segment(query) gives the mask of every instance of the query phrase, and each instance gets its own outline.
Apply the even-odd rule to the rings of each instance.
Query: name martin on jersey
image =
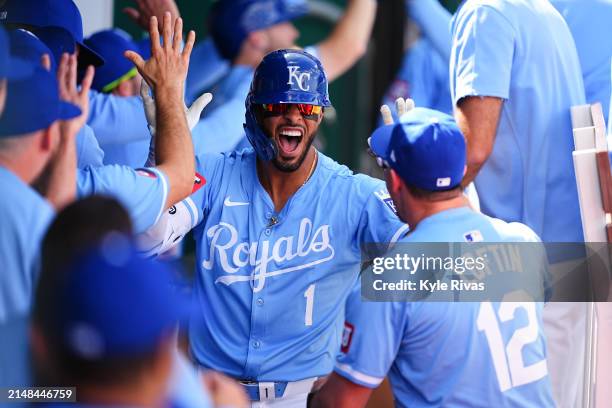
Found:
[[[209,258],[202,261],[202,267],[207,270],[215,268],[223,270],[227,275],[217,278],[215,282],[230,285],[237,282],[250,282],[254,293],[262,290],[265,284],[266,278],[306,269],[329,261],[334,258],[335,251],[330,242],[330,224],[324,224],[315,229],[312,221],[308,218],[303,218],[300,222],[297,237],[292,235],[282,236],[272,243],[268,240],[257,242],[238,242],[238,231],[234,226],[226,222],[222,222],[209,228],[206,233],[209,240]],[[294,264],[285,268],[269,270],[271,264],[281,265],[296,258],[303,259],[304,263]],[[253,267],[251,275],[236,275],[238,271],[248,266]]]

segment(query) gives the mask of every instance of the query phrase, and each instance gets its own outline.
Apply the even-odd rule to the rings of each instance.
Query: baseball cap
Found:
[[[79,63],[84,66],[90,65],[99,66],[103,64],[104,60],[95,52],[88,47],[83,42],[83,35],[82,18],[79,10],[75,3],[71,0],[6,0],[5,4],[0,7],[0,22],[12,24],[20,24],[38,28],[49,27],[59,27],[64,29],[69,32],[74,42],[80,44]]]
[[[41,65],[41,58],[44,54],[48,55],[51,61],[51,71],[55,72],[57,65],[55,57],[51,51],[36,35],[29,31],[22,29],[9,31],[9,37],[11,41],[11,52],[15,55],[35,65]]]
[[[423,108],[414,108],[400,117],[397,124],[383,126],[375,130],[368,142],[373,153],[388,163],[406,183],[428,191],[441,191],[451,189],[459,185],[463,177],[466,163],[466,147],[465,138],[452,117],[439,111]]]
[[[8,82],[5,111],[0,119],[0,137],[9,137],[27,134],[38,130],[45,129],[57,120],[64,120],[76,117],[81,114],[80,108],[72,104],[60,100],[57,80],[52,74],[41,67],[36,67],[31,75],[27,78]]]
[[[171,288],[172,275],[168,265],[141,257],[127,237],[116,232],[107,235],[99,246],[86,252],[69,267],[58,289],[58,325],[61,345],[73,355],[89,360],[101,360],[106,358],[139,355],[155,350],[161,340],[173,332],[177,324],[189,317],[190,303]]]
[[[277,24],[295,19],[305,14],[308,8],[307,3],[303,0],[220,0],[214,4],[209,17],[212,37],[216,47],[224,58],[231,60],[237,55],[243,42],[249,33],[269,27]]]
[[[18,79],[26,77],[32,73],[34,66],[26,61],[12,54],[12,48],[9,37],[1,25],[0,28],[0,79]]]
[[[122,30],[116,29],[111,29],[98,32],[84,40],[85,44],[104,58],[105,64],[96,70],[95,76],[92,84],[92,88],[100,92],[110,92],[121,82],[133,77],[138,73],[135,67],[128,59],[124,57],[124,52],[128,50],[139,52],[139,47],[134,43],[129,35]]]

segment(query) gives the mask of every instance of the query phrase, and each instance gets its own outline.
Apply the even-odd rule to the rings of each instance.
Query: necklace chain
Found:
[[[303,183],[300,187],[301,188],[302,187],[308,182],[312,175],[316,166],[316,164],[318,161],[318,152],[315,148],[315,157],[312,164],[307,177]]]

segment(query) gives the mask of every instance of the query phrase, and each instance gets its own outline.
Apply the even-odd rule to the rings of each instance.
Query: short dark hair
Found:
[[[454,198],[458,196],[463,193],[463,189],[460,184],[451,188],[444,190],[434,191],[426,190],[416,186],[406,183],[405,183],[407,188],[412,195],[417,198],[433,202],[438,201],[442,201]]]

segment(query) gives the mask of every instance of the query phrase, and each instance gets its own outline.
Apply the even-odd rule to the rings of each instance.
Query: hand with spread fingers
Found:
[[[74,137],[86,122],[89,114],[89,92],[94,74],[94,69],[92,65],[88,67],[84,78],[81,84],[80,91],[77,86],[77,59],[76,54],[71,55],[63,54],[60,63],[58,67],[57,76],[59,87],[59,93],[60,99],[78,106],[81,110],[81,115],[71,120],[61,121],[62,136]]]
[[[133,51],[127,51],[125,55],[136,67],[144,79],[152,88],[155,94],[159,96],[160,91],[169,92],[174,96],[178,95],[182,99],[184,84],[188,69],[190,56],[195,40],[195,33],[190,30],[183,49],[182,44],[182,36],[183,22],[180,17],[172,23],[171,13],[165,12],[163,19],[162,34],[163,46],[160,42],[160,35],[157,18],[153,16],[150,20],[149,31],[151,42],[151,58],[146,61],[137,53]]]
[[[413,100],[409,98],[405,99],[401,97],[395,100],[396,111],[398,118],[402,116],[405,113],[411,110],[416,106]],[[394,122],[393,116],[391,111],[388,105],[383,104],[380,109],[381,114],[383,121],[385,125],[393,124]]]

